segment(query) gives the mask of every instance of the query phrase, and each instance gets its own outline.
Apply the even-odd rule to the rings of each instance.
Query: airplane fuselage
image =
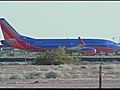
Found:
[[[30,38],[25,36],[21,36],[23,37],[20,37],[20,39],[26,42],[27,42],[32,45],[37,47],[48,48],[56,48],[60,46],[71,47],[77,46],[79,44],[79,40],[77,39],[38,39]],[[120,48],[120,45],[119,45],[114,42],[110,40],[102,39],[91,39],[87,38],[89,39],[82,39],[86,45],[84,46],[89,47],[97,47],[101,48],[99,47],[104,48],[109,48],[116,49]]]
[[[36,39],[24,36],[17,37],[19,38],[19,39],[27,43],[26,45],[25,43],[26,50],[33,50],[35,49],[30,46],[33,46],[38,48],[42,48],[41,51],[44,50],[51,49],[55,49],[59,47],[60,46],[67,48],[69,48],[77,46],[79,43],[78,39]],[[92,47],[90,48],[82,48],[82,52],[83,51],[87,50],[88,51],[92,49],[93,48],[97,49],[96,50],[96,52],[104,52],[111,53],[120,48],[120,46],[114,42],[109,40],[103,39],[81,39],[84,41],[85,45],[84,47]],[[37,48],[36,50],[38,50]]]

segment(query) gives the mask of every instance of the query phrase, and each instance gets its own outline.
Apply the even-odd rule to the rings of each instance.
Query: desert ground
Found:
[[[30,63],[22,62],[16,62],[12,63],[6,62],[1,62],[0,65],[0,88],[120,88],[120,62],[103,62],[102,64],[99,62],[80,62],[80,64],[76,65],[37,65],[31,65]],[[100,66],[102,67],[101,72],[101,80],[100,77]],[[100,84],[100,79],[101,81],[101,87]]]

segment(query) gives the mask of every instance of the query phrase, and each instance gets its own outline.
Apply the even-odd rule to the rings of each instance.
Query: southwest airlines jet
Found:
[[[101,52],[111,53],[115,52],[115,51],[120,49],[120,46],[114,42],[109,40],[101,39],[81,39],[79,36],[78,39],[35,39],[30,37],[24,36],[18,33],[4,18],[0,18],[0,23],[3,35],[5,40],[1,40],[1,43],[5,46],[9,46],[20,49],[34,51],[44,51],[53,49],[57,49],[59,46],[64,47],[65,47],[65,50],[70,51],[80,51],[84,53],[82,54],[93,54]]]

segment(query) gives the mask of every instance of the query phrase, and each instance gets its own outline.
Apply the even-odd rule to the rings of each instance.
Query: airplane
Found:
[[[78,39],[37,39],[26,36],[20,34],[9,24],[5,18],[0,18],[0,23],[3,35],[5,40],[1,40],[1,42],[3,45],[7,45],[7,44],[12,47],[25,50],[36,51],[44,51],[53,49],[57,49],[60,46],[65,47],[65,50],[68,51],[79,51],[83,53],[84,54],[88,55],[102,52],[111,53],[115,52],[116,50],[120,49],[120,45],[119,45],[112,41],[104,39],[81,39],[79,36]]]

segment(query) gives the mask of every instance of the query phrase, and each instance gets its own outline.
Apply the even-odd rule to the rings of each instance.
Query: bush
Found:
[[[60,78],[64,77],[64,75],[61,71],[53,70],[55,71],[52,70],[46,73],[46,78],[58,78],[56,77]]]
[[[10,79],[24,79],[23,75],[19,74],[12,74],[14,75],[10,76]]]
[[[42,65],[50,65],[55,64],[53,65],[66,64],[74,64],[78,63],[78,59],[76,58],[74,58],[68,55],[64,49],[64,48],[59,47],[57,50],[45,51],[47,52],[43,53],[43,55],[38,56],[35,61],[34,63],[33,61],[33,64]]]
[[[26,75],[24,75],[26,79],[41,78],[45,78],[45,76],[44,72],[38,71],[34,71],[30,72],[24,74]]]
[[[13,58],[14,54],[15,53],[9,53],[8,57],[9,56],[12,56]]]
[[[5,74],[0,74],[0,80],[4,80],[6,78]]]

